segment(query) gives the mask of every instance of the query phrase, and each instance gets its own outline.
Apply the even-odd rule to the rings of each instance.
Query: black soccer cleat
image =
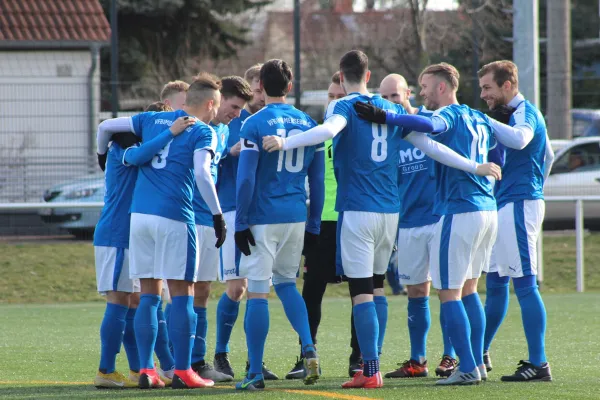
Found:
[[[500,381],[507,382],[523,382],[546,381],[552,381],[550,366],[547,362],[538,367],[530,363],[529,361],[521,360],[518,367],[516,371],[513,375],[502,376]]]
[[[487,373],[488,372],[492,371],[493,367],[492,365],[490,356],[489,351],[485,351],[483,355],[483,361],[486,368]]]
[[[349,366],[348,371],[349,377],[353,378],[356,373],[360,371],[363,371],[363,359],[360,357],[355,357],[351,356],[349,360]]]
[[[273,372],[269,370],[266,366],[264,362],[263,361],[262,368],[262,373],[265,381],[266,380],[279,380],[279,377]],[[246,376],[248,373],[250,365],[248,360],[246,363]]]
[[[214,369],[224,374],[234,377],[234,372],[232,366],[228,357],[228,353],[215,353],[214,360]]]
[[[304,357],[297,357],[297,361],[292,369],[285,377],[285,379],[291,380],[292,379],[303,379],[305,375],[304,361]]]

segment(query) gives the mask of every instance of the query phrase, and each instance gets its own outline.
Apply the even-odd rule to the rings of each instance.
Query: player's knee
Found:
[[[498,272],[491,272],[493,273],[488,273],[486,276],[486,288],[498,288],[507,287],[509,284],[510,279],[508,276],[502,277],[500,276]]]
[[[529,276],[525,276],[517,278],[513,278],[513,282],[515,293],[518,297],[524,297],[538,289],[537,283],[535,274]]]
[[[107,302],[114,304],[121,305],[127,307],[129,307],[131,293],[116,291],[109,291],[111,292],[107,292]]]
[[[384,288],[385,274],[374,274],[373,277],[373,288],[376,289],[382,289]]]
[[[409,299],[410,298],[418,298],[425,297],[429,296],[429,282],[419,284],[415,285],[407,285],[407,290]]]
[[[227,281],[227,285],[226,292],[228,297],[232,300],[238,302],[240,301],[246,291],[247,287],[247,279],[236,279]]]
[[[349,288],[350,294],[352,298],[362,294],[373,295],[374,289],[373,277],[367,278],[348,278]]]
[[[268,294],[270,291],[270,281],[269,279],[263,280],[258,280],[248,279],[248,293]]]
[[[205,307],[209,297],[211,288],[211,282],[207,282],[201,281],[203,282],[196,282],[194,285],[194,306]]]

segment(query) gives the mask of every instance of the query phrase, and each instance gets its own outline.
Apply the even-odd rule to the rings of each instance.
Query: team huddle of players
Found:
[[[230,336],[237,319],[241,298],[247,297],[244,325],[248,352],[246,372],[235,388],[241,390],[263,390],[266,380],[279,378],[264,365],[263,356],[269,325],[268,294],[273,286],[300,341],[300,358],[286,378],[302,378],[305,384],[314,384],[322,374],[315,344],[326,283],[347,278],[352,304],[350,378],[342,388],[378,388],[384,386],[379,364],[386,330],[388,307],[383,288],[390,257],[398,257],[398,275],[408,291],[408,327],[411,345],[410,359],[385,378],[427,377],[426,341],[430,325],[429,295],[431,283],[439,291],[444,354],[436,372],[439,385],[478,384],[492,368],[489,352],[490,344],[507,311],[509,280],[512,276],[521,309],[530,358],[520,362],[515,374],[503,376],[502,381],[551,381],[551,374],[545,354],[546,312],[536,284],[537,261],[536,244],[544,214],[543,185],[554,159],[541,113],[518,92],[517,68],[510,60],[486,64],[479,72],[481,95],[491,110],[491,118],[456,101],[459,71],[444,62],[426,67],[418,78],[424,105],[416,110],[408,101],[410,91],[401,75],[390,75],[381,82],[379,96],[366,90],[370,75],[366,54],[355,50],[345,53],[328,89],[330,102],[322,125],[285,101],[292,87],[292,71],[285,61],[276,59],[251,67],[243,77],[200,74],[189,84],[179,81],[166,84],[159,101],[142,114],[103,121],[98,127],[98,161],[106,176],[105,206],[94,236],[98,290],[108,298],[101,330],[101,361],[95,380],[96,387],[199,388],[233,380],[234,372],[228,357]],[[218,279],[227,285],[217,305],[215,365],[206,362],[207,306],[211,283]],[[128,377],[116,371],[114,363],[123,344],[130,368]],[[302,253],[305,258],[305,281],[302,296],[295,287]],[[477,292],[477,281],[486,272],[487,297],[485,311]],[[307,209],[306,179],[310,189]],[[162,293],[168,303],[163,312]]]

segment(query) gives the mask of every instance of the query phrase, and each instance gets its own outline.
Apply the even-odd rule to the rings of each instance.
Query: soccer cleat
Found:
[[[233,378],[234,376],[234,372],[228,357],[228,353],[216,353],[214,357],[214,369],[217,371],[230,376]]]
[[[299,359],[297,356],[297,361],[292,369],[285,377],[285,379],[303,379],[305,375],[304,358],[305,357],[300,357]]]
[[[363,371],[363,361],[361,357],[356,358],[351,356],[349,360],[349,366],[348,371],[349,377],[353,378],[355,374],[360,371]]]
[[[166,387],[171,386],[173,377],[174,375],[175,368],[173,367],[172,369],[165,371],[163,369],[159,368],[158,367],[157,372],[160,378],[165,384]]]
[[[211,380],[214,382],[229,382],[233,380],[232,376],[225,374],[216,370],[208,363],[201,361],[196,363],[192,364],[192,368],[201,378]]]
[[[139,386],[140,373],[132,370],[130,370],[129,373],[129,380],[135,382],[137,386],[138,384]]]
[[[481,383],[481,375],[477,366],[473,371],[467,373],[463,372],[458,368],[455,368],[451,375],[447,378],[438,380],[436,383],[438,385],[472,385]]]
[[[99,389],[117,389],[134,388],[138,387],[138,383],[130,379],[119,372],[115,371],[111,373],[103,373],[98,371],[95,377],[94,382],[94,386]]]
[[[507,382],[520,382],[543,381],[552,381],[550,366],[547,362],[538,367],[525,360],[521,360],[518,367],[516,371],[513,375],[502,376],[500,381]]]
[[[278,376],[267,368],[264,362],[263,361],[262,367],[262,371],[263,379],[266,380],[278,380],[279,378]],[[248,374],[250,365],[248,360],[246,363],[246,375]]]
[[[363,371],[357,371],[354,375],[351,380],[346,382],[342,384],[342,388],[346,389],[353,388],[361,388],[368,389],[379,388],[383,387],[383,380],[380,372],[378,372],[374,375],[370,377],[365,377]]]
[[[449,377],[456,368],[458,364],[457,360],[447,355],[444,355],[439,365],[435,370],[436,376],[445,377]]]
[[[422,364],[416,361],[411,359],[404,362],[403,364],[397,364],[401,367],[393,371],[385,374],[385,378],[404,378],[427,377],[428,375],[427,363],[425,360]]]
[[[305,375],[303,380],[306,385],[311,385],[315,383],[319,378],[321,373],[319,363],[319,359],[316,352],[314,349],[305,352],[304,365]]]
[[[236,390],[245,390],[250,391],[261,390],[265,388],[264,378],[262,374],[256,374],[252,379],[247,376],[240,382],[235,385]]]
[[[212,380],[202,378],[191,368],[187,370],[175,370],[172,383],[172,389],[182,389],[203,388],[215,386]]]
[[[165,384],[160,378],[155,368],[151,369],[140,369],[139,387],[142,389],[159,388],[164,388]]]
[[[485,364],[482,364],[478,366],[481,378],[481,381],[487,381],[488,376],[487,371]]]
[[[489,351],[485,351],[483,355],[483,361],[485,365],[487,372],[489,372],[493,369],[490,356]]]

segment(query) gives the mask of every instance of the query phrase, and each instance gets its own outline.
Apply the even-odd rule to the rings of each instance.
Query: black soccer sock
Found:
[[[361,357],[361,353],[356,332],[356,330],[354,322],[354,315],[355,314],[351,313],[351,340],[350,345],[352,349],[352,352],[351,357],[353,360]]]
[[[316,338],[321,319],[321,309],[323,297],[327,286],[327,281],[322,277],[315,273],[312,274],[307,272],[304,276],[304,283],[302,292],[302,296],[306,304],[307,311],[312,340],[316,345],[317,341]]]

